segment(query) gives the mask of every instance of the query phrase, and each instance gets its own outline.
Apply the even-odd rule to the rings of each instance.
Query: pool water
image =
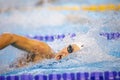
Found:
[[[65,58],[61,60],[57,61],[54,59],[46,59],[36,64],[31,63],[31,64],[25,67],[21,68],[10,68],[9,65],[26,52],[21,51],[11,46],[10,46],[0,51],[0,74],[3,75],[7,75],[24,74],[28,74],[29,73],[34,75],[39,73],[46,74],[55,73],[74,72],[78,72],[78,71],[82,72],[105,71],[120,71],[120,38],[112,40],[108,40],[104,37],[99,35],[102,33],[110,32],[108,33],[115,32],[120,32],[120,22],[119,24],[120,18],[120,12],[118,11],[109,11],[101,12],[81,11],[52,11],[45,9],[41,10],[33,9],[34,10],[25,11],[21,11],[17,10],[9,12],[1,13],[0,16],[0,33],[7,32],[9,32],[25,36],[37,36],[41,35],[43,36],[50,35],[54,36],[64,34],[66,38],[60,39],[55,39],[54,41],[50,42],[43,40],[46,42],[53,48],[56,52],[60,50],[64,47],[74,42],[80,42],[84,44],[84,48],[78,52],[71,54]],[[76,36],[71,38],[70,35],[73,33],[77,34],[75,35]]]

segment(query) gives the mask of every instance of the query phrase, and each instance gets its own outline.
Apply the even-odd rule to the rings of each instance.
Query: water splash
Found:
[[[56,59],[45,60],[35,65],[31,64],[29,66],[17,69],[13,68],[10,68],[6,65],[1,66],[6,68],[0,68],[0,69],[4,69],[4,73],[2,70],[1,73],[11,74],[15,74],[30,73],[34,74],[41,73],[46,73],[46,74],[50,73],[54,71],[56,72],[73,71],[71,70],[76,71],[80,70],[84,71],[102,70],[118,70],[120,69],[119,65],[120,66],[119,62],[120,58],[108,54],[113,51],[110,50],[117,51],[119,55],[119,41],[109,41],[101,37],[100,37],[99,33],[107,31],[107,32],[114,31],[119,31],[119,27],[120,23],[119,24],[120,19],[119,16],[120,18],[119,12],[105,12],[101,13],[94,12],[88,13],[90,12],[83,12],[82,16],[81,16],[75,20],[76,17],[72,16],[71,21],[68,20],[68,16],[66,17],[67,14],[56,12],[52,12],[56,15],[51,14],[53,13],[47,14],[43,14],[46,12],[44,11],[40,13],[36,13],[39,11],[32,12],[34,13],[26,12],[24,13],[16,12],[10,15],[2,14],[1,15],[1,22],[0,27],[5,26],[4,29],[1,29],[1,32],[3,32],[7,30],[11,32],[18,33],[19,33],[24,29],[26,30],[21,33],[27,34],[28,32],[34,34],[34,32],[40,33],[41,29],[46,29],[46,32],[51,33],[55,32],[55,30],[57,35],[61,28],[61,31],[63,33],[67,33],[67,30],[72,31],[76,33],[76,37],[75,37],[71,39],[70,36],[65,37],[63,40],[55,40],[54,42],[48,43],[56,52],[60,50],[64,47],[67,46],[72,43],[76,42],[80,42],[84,44],[84,48],[78,52],[71,54],[65,58],[59,61],[54,60]],[[87,31],[83,33],[81,32],[83,28],[86,28],[83,26],[86,26],[88,30]],[[49,29],[48,26],[47,25],[55,26],[54,28],[49,26]],[[33,19],[36,22],[31,23]],[[18,27],[20,30],[20,32],[18,32]],[[48,17],[48,16],[51,16],[49,20]],[[36,18],[39,16],[40,19]],[[52,19],[53,22],[49,21]],[[70,14],[73,14],[69,12],[67,12]],[[54,21],[57,19],[59,21]],[[47,27],[42,27],[46,25]],[[42,19],[41,16],[41,15],[43,15]],[[116,69],[112,68],[115,67],[116,67]],[[11,25],[15,25],[14,27]],[[9,72],[7,73],[7,71],[11,71]],[[79,16],[78,13],[77,16]],[[8,26],[9,24],[10,28]],[[17,26],[20,25],[20,27]],[[58,28],[56,28],[57,25]],[[113,63],[113,65],[110,64]],[[64,23],[65,20],[65,25]],[[83,18],[83,22],[82,20]],[[43,19],[43,23],[42,21]],[[34,26],[34,30],[33,28]],[[59,46],[58,44],[59,42]]]

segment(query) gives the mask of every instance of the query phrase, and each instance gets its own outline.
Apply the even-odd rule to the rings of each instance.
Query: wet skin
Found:
[[[44,42],[40,41],[27,38],[23,36],[18,35],[10,33],[4,33],[0,35],[0,50],[3,49],[8,46],[11,45],[14,47],[19,48],[17,49],[23,50],[29,53],[28,54],[28,55],[26,59],[26,63],[33,62],[35,63],[36,62],[40,61],[44,59],[48,59],[55,58],[57,60],[59,60],[69,55],[70,54],[67,49],[67,47],[63,48],[62,50],[55,54],[55,53],[49,45]],[[72,53],[77,51],[81,49],[75,44],[73,44],[71,45],[73,49]],[[17,62],[19,62],[18,67],[21,67],[27,64],[22,64],[22,59]]]

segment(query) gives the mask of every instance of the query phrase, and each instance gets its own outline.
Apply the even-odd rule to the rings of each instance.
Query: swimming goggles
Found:
[[[73,52],[73,48],[72,45],[69,45],[67,48],[68,53],[72,53]]]

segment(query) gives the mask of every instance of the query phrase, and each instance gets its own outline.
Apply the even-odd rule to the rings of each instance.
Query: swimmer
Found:
[[[75,43],[68,46],[62,49],[62,50],[55,54],[55,53],[51,48],[49,45],[44,42],[32,39],[27,38],[23,36],[18,35],[10,33],[4,33],[0,35],[0,50],[1,50],[10,45],[12,45],[12,46],[17,48],[21,50],[23,50],[29,53],[27,53],[26,61],[25,59],[23,63],[23,59],[22,58],[18,61],[19,65],[18,63],[17,67],[21,67],[25,65],[27,65],[27,63],[31,62],[35,63],[44,59],[47,59],[56,58],[54,59],[59,60],[65,57],[74,52],[76,52],[80,50],[80,49],[84,46],[76,43]]]

